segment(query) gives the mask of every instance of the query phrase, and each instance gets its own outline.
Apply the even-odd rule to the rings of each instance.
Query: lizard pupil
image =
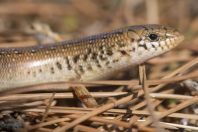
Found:
[[[154,34],[151,34],[148,36],[150,40],[155,41],[159,40],[158,39],[158,35]]]

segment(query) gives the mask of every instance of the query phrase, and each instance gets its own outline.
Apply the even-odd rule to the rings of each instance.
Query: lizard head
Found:
[[[168,51],[169,51],[178,45],[184,38],[185,37],[181,34],[175,29],[168,26],[156,25],[146,25],[142,26],[138,26],[134,27],[128,29],[128,34],[131,39],[133,39],[132,50],[133,48],[132,57],[134,61],[138,61],[138,63],[141,63],[149,59],[162,54]]]

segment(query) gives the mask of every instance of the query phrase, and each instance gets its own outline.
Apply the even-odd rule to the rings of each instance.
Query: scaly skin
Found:
[[[183,40],[183,36],[176,30],[170,27],[158,25],[140,25],[138,26],[132,26],[120,29],[110,32],[70,41],[66,41],[56,44],[37,46],[22,48],[7,48],[0,49],[0,91],[8,90],[13,88],[25,86],[50,82],[69,81],[82,81],[103,79],[109,77],[113,73],[144,62],[154,57],[162,54],[170,50],[179,44]]]

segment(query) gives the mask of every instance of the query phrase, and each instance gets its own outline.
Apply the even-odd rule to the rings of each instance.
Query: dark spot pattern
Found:
[[[135,40],[134,38],[131,38],[131,39],[132,44]]]
[[[152,47],[155,48],[155,45],[151,44]]]
[[[82,58],[83,58],[84,61],[86,61],[88,57],[87,53],[86,55],[85,53]]]
[[[40,74],[42,71],[42,69],[39,69]]]
[[[104,50],[101,50],[100,53],[103,54],[104,54]]]
[[[28,71],[27,74],[30,75],[30,71]]]
[[[50,70],[51,74],[54,74],[55,72],[54,67],[51,67]]]
[[[142,47],[146,50],[148,50],[147,46],[145,45],[147,44],[142,44],[144,45],[139,45],[139,47]],[[152,44],[152,46],[153,46],[153,45]]]
[[[99,46],[99,50],[103,51],[103,46]]]
[[[65,59],[68,70],[71,70],[72,68],[72,67],[69,61],[68,57],[65,57]]]
[[[82,74],[83,73],[85,72],[82,65],[79,65],[79,70]]]
[[[90,53],[91,59],[95,60],[96,58],[97,60],[97,53],[92,53],[91,55]]]
[[[110,49],[106,51],[106,53],[108,56],[112,56],[113,54],[112,49],[111,51]]]
[[[98,62],[96,66],[99,68],[103,67],[101,66]]]
[[[166,31],[169,30],[165,27],[162,28]]]
[[[106,63],[104,64],[109,65],[110,63],[110,61],[106,61]]]
[[[56,65],[59,70],[62,70],[62,66],[60,62],[56,62]]]
[[[119,61],[118,59],[115,59],[111,62],[115,63]]]
[[[127,55],[127,52],[123,50],[120,50],[120,52],[123,56]]]
[[[79,55],[77,55],[73,57],[73,62],[76,63],[77,63],[79,59]]]
[[[101,53],[99,56],[100,60],[107,60],[106,56],[105,58]]]
[[[89,71],[93,70],[91,65],[88,65],[87,68]]]
[[[91,49],[89,48],[87,49],[86,50],[86,54],[91,54]]]

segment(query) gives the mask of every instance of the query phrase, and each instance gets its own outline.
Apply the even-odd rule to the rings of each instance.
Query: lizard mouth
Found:
[[[176,46],[181,43],[184,39],[184,36],[180,34],[179,36],[175,37],[175,41],[174,45]]]

